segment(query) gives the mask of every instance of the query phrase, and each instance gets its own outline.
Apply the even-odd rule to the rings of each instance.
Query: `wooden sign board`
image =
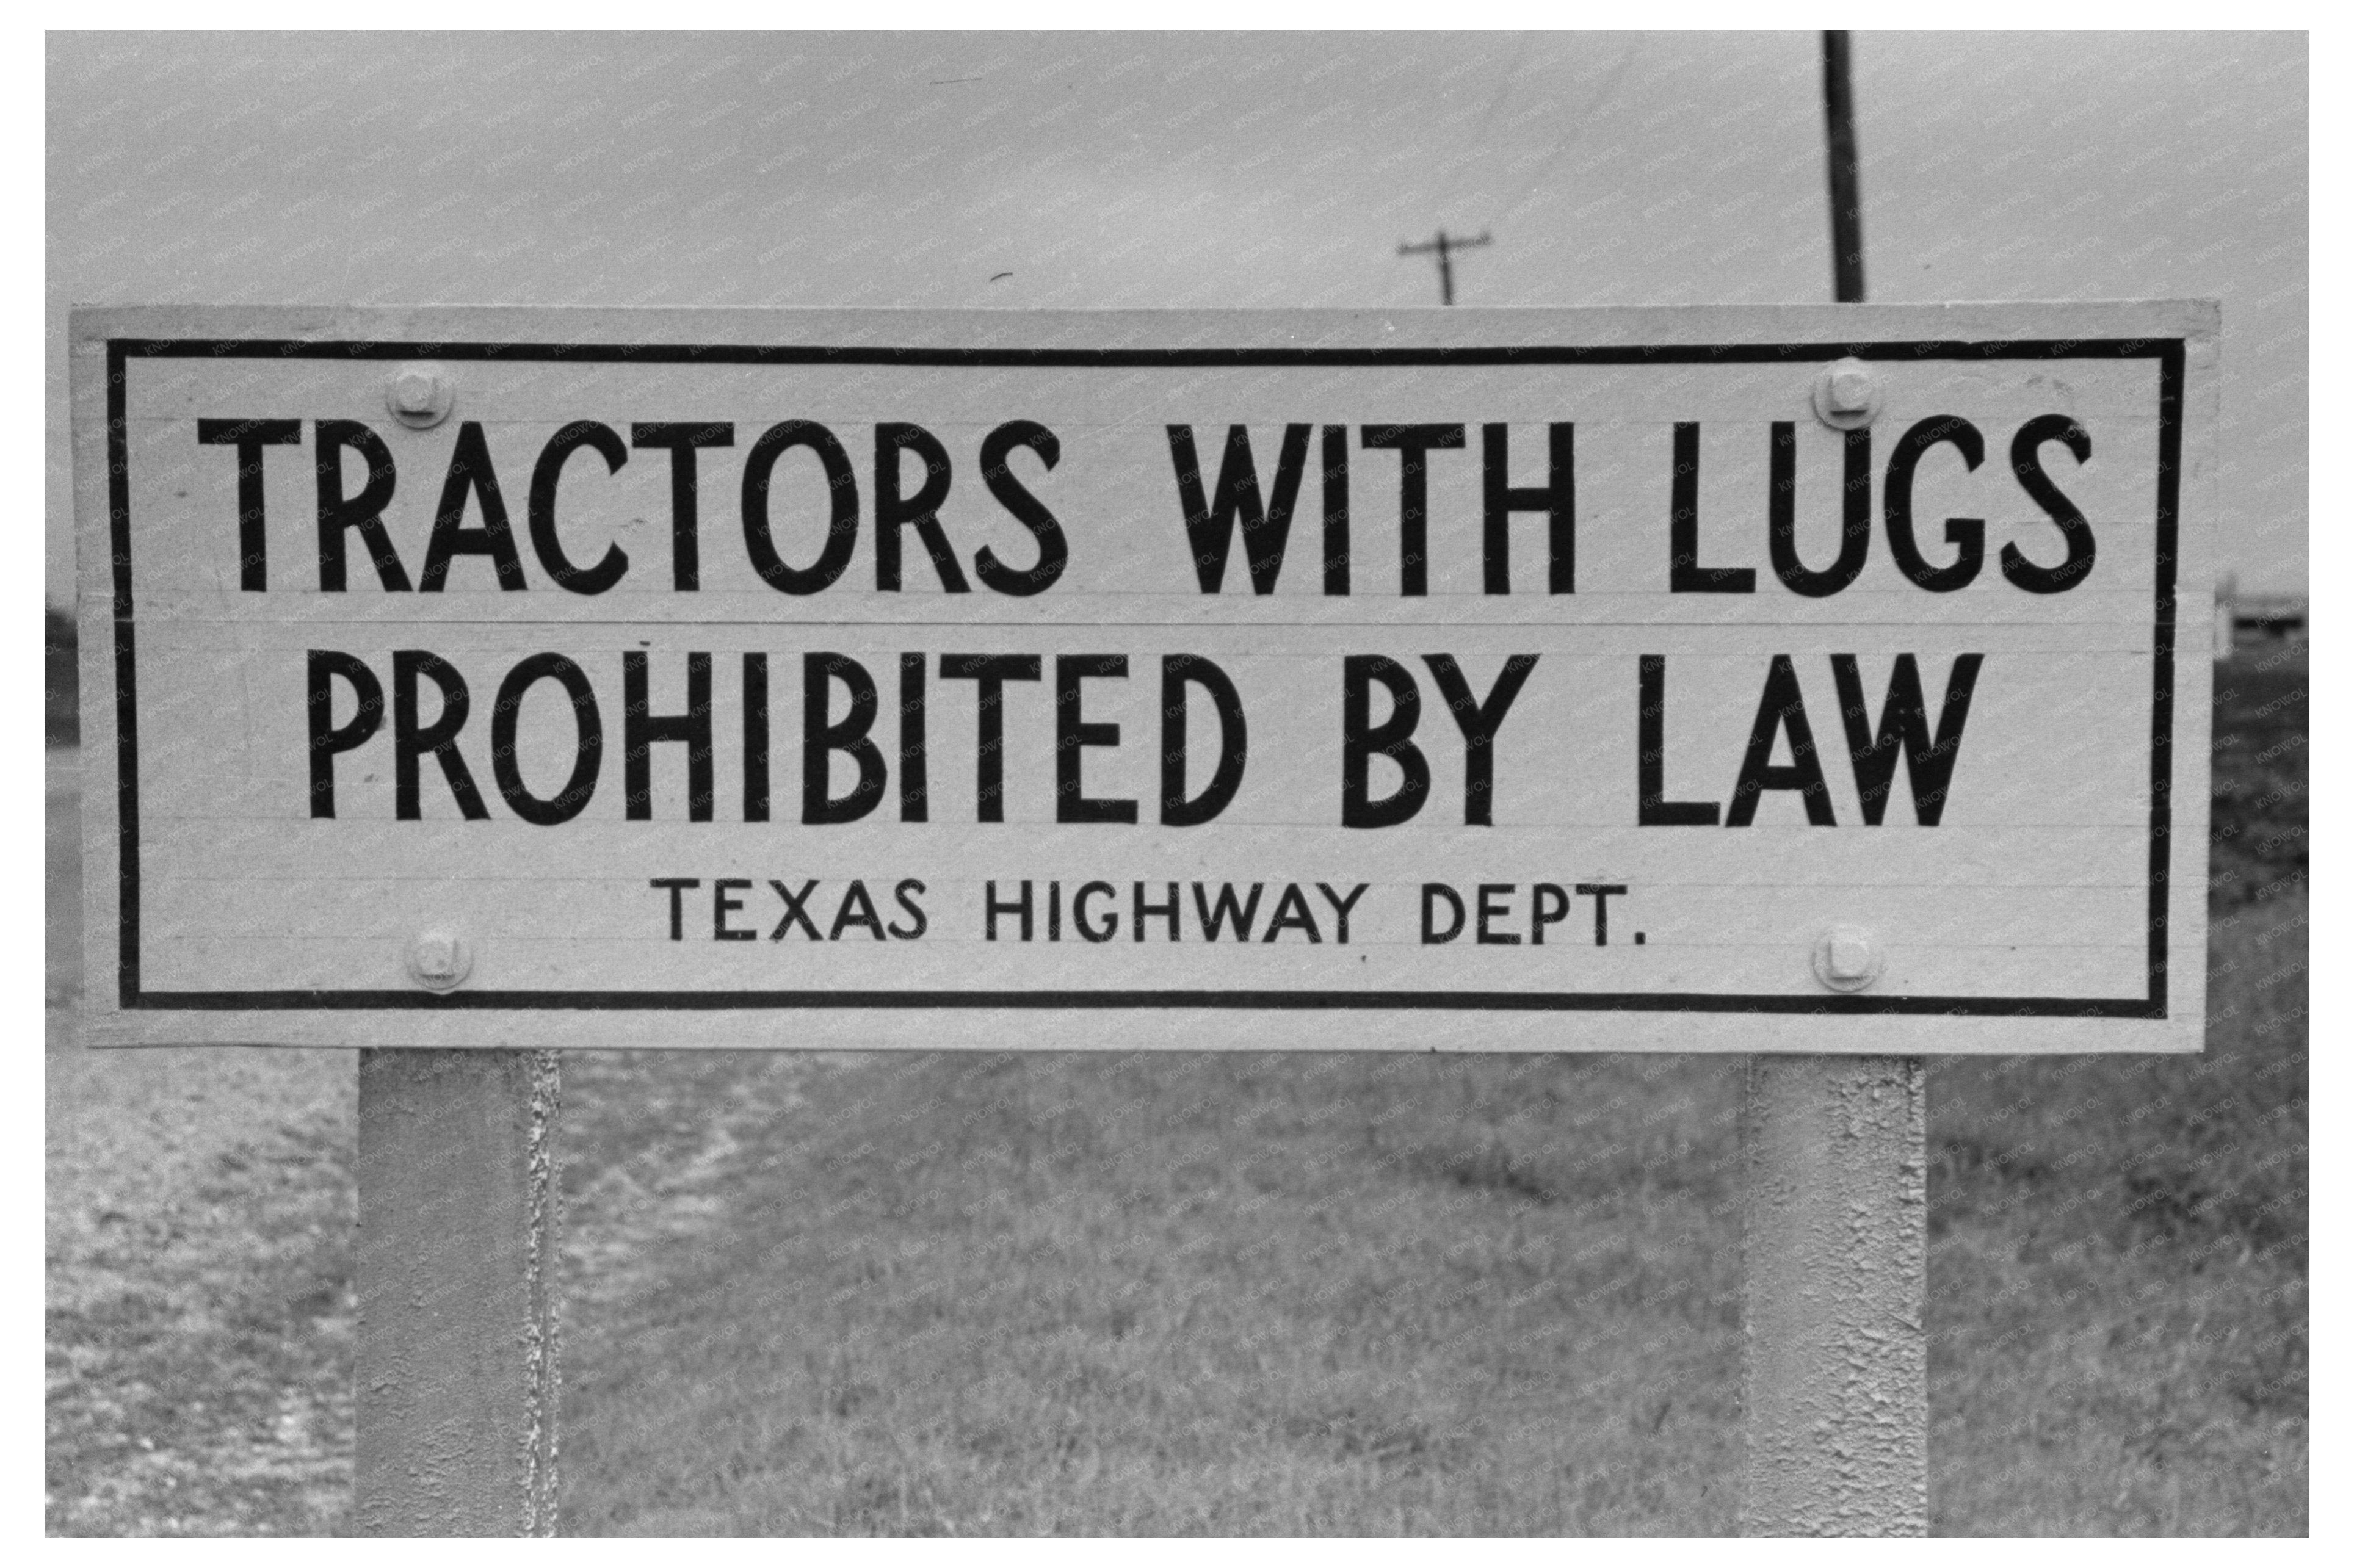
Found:
[[[102,1044],[1924,1052],[2197,1050],[2203,1023],[2211,615],[2207,556],[2218,316],[2211,303],[1184,314],[114,309],[77,313],[72,329],[85,695],[91,1039]]]

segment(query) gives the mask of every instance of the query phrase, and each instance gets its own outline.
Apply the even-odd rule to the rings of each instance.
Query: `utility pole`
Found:
[[[1865,294],[1858,164],[1850,68],[1850,36],[1844,29],[1823,32],[1823,84],[1826,112],[1835,300],[1839,302],[1863,302]]]
[[[1398,253],[1402,256],[1436,253],[1444,305],[1450,306],[1454,303],[1453,295],[1451,257],[1452,251],[1487,246],[1492,242],[1489,232],[1484,229],[1477,236],[1469,238],[1449,235],[1442,227],[1432,241],[1416,243],[1401,242]]]

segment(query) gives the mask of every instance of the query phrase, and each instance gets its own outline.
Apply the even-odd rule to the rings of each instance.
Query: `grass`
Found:
[[[78,629],[70,612],[53,605],[45,605],[45,736],[48,747],[76,746],[79,742]]]
[[[2263,652],[2245,652],[2216,670],[2211,844],[2211,903],[2224,910],[2273,895],[2285,885],[2302,885],[2306,874],[2308,841],[2307,781],[2308,707],[2306,662],[2302,644]]]
[[[1933,1524],[1942,1532],[1985,1534],[2161,1534],[2303,1533],[2306,1518],[2307,1198],[2305,897],[2300,888],[2216,913],[2210,1051],[2200,1058],[1950,1059],[1933,1065],[1930,1084]]]
[[[563,1520],[569,1533],[1715,1533],[1734,1528],[1738,1457],[1737,1063],[1716,1058],[1189,1055],[873,1057],[644,1053],[567,1058],[567,1288]],[[2307,1522],[2305,665],[2243,658],[2219,670],[2211,1034],[2201,1058],[1944,1059],[1930,1075],[1932,1528],[1946,1534],[2299,1534]],[[260,1063],[213,1056],[172,1083],[272,1069],[293,1075],[243,1096],[250,1121],[195,1139],[160,1111],[153,1125],[189,1145],[156,1185],[180,1205],[177,1231],[111,1234],[135,1150],[59,1171],[59,1057],[52,1054],[49,1524],[53,1533],[288,1531],[337,1528],[348,1483],[348,1109],[293,1052]],[[125,1097],[126,1061],[195,1062],[200,1053],[109,1054],[68,1097]]]
[[[348,1128],[308,1124],[223,1151],[168,1214],[105,1211],[92,1245],[74,1249],[77,1280],[64,1292],[52,1287],[46,1335],[50,1404],[46,1458],[51,1534],[232,1535],[331,1533],[348,1515],[352,1414],[349,1390],[354,1308]]]
[[[1731,1528],[1737,1372],[1737,1224],[1725,1157],[1737,1084],[1730,1063],[1145,1055],[1109,1058],[934,1057],[853,1065],[736,1056],[690,1069],[741,1118],[708,1180],[727,1195],[726,1224],[673,1234],[629,1298],[578,1319],[566,1439],[567,1529],[671,1533],[1624,1533]],[[571,1131],[587,1173],[643,1136],[629,1107],[639,1065],[600,1057],[576,1086]],[[583,1229],[605,1224],[592,1182],[576,1206]]]

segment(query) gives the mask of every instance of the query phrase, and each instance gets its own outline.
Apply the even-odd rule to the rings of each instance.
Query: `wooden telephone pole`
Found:
[[[1492,242],[1489,232],[1484,229],[1477,236],[1469,238],[1449,235],[1442,227],[1429,242],[1401,242],[1398,253],[1402,256],[1436,253],[1444,306],[1454,304],[1451,257],[1453,251],[1487,246]]]
[[[1865,294],[1857,148],[1854,129],[1849,35],[1845,30],[1826,30],[1823,35],[1823,69],[1835,298],[1838,302],[1863,302]]]

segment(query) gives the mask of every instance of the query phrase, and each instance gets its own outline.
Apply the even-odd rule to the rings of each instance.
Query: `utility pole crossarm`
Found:
[[[1453,302],[1451,255],[1454,251],[1487,246],[1493,242],[1486,228],[1475,237],[1450,236],[1442,227],[1432,240],[1426,242],[1401,242],[1398,255],[1436,254],[1442,291],[1442,304],[1451,306]]]

